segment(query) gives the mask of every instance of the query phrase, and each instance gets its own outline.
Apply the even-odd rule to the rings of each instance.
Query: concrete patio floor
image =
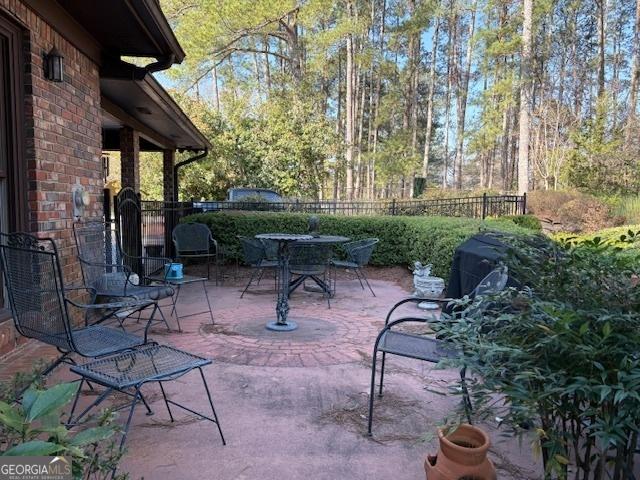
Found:
[[[436,428],[455,408],[460,398],[446,394],[448,385],[453,385],[458,377],[457,371],[435,369],[432,364],[389,356],[384,397],[375,403],[373,439],[366,436],[366,419],[372,346],[390,305],[410,294],[408,272],[397,270],[370,271],[377,298],[362,290],[357,280],[351,277],[339,278],[338,290],[329,310],[321,294],[299,290],[292,295],[290,317],[298,322],[299,329],[289,333],[268,332],[263,325],[275,317],[275,297],[272,280],[266,275],[261,284],[239,299],[243,279],[227,278],[223,286],[207,285],[214,311],[215,325],[211,325],[208,313],[182,319],[183,334],[154,328],[153,339],[215,360],[204,370],[228,445],[223,447],[214,425],[183,412],[174,413],[177,422],[171,424],[157,385],[150,385],[143,389],[156,415],[146,417],[144,408],[137,408],[127,442],[128,451],[120,466],[133,478],[158,479],[338,479],[424,479],[424,454],[437,451]],[[541,479],[539,463],[532,455],[529,441],[503,437],[494,425],[483,425],[492,438],[491,457],[497,466],[499,479]],[[197,371],[165,385],[170,398],[205,412],[209,406]],[[9,372],[32,365],[35,358],[51,356],[51,350],[31,341],[2,361],[0,373],[5,379]],[[200,285],[184,287],[179,306],[181,315],[207,309]],[[69,377],[66,367],[61,367],[53,380]]]

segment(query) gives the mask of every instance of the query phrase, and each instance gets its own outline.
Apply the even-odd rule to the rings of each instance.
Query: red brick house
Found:
[[[103,150],[120,150],[122,162],[122,185],[139,188],[139,151],[163,151],[165,196],[169,200],[174,198],[174,157],[177,149],[203,153],[209,146],[207,141],[152,75],[182,61],[185,56],[156,0],[112,0],[101,2],[81,0],[0,0],[0,231],[26,231],[56,239],[61,252],[65,281],[71,284],[79,280],[79,266],[75,258],[72,230],[74,220],[73,191],[78,190],[88,193],[89,203],[83,213],[84,217],[102,217],[104,180],[101,154]],[[17,341],[0,288],[0,355],[12,349]],[[147,66],[142,68],[123,62],[122,56],[148,58]],[[56,69],[62,63],[61,79]]]

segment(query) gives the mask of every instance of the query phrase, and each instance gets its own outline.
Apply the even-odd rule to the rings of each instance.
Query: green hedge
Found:
[[[516,225],[514,221],[506,218],[490,219],[484,221],[464,218],[438,217],[382,216],[346,216],[320,215],[320,233],[346,236],[354,240],[375,237],[380,240],[375,250],[370,263],[378,266],[391,266],[395,265],[410,266],[417,260],[433,264],[435,275],[448,278],[453,252],[458,245],[481,230],[496,230],[514,233],[531,234],[532,230]],[[185,217],[182,221],[200,222],[208,225],[216,239],[225,251],[228,259],[241,258],[241,250],[237,235],[252,236],[261,233],[279,232],[286,233],[303,233],[307,231],[308,214],[262,212],[258,213],[234,212],[225,213],[204,213]]]

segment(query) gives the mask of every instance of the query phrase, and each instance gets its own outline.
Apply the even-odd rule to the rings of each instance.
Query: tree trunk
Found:
[[[444,150],[444,156],[442,180],[442,188],[447,188],[448,184],[449,150],[449,140],[451,100],[451,92],[453,84],[453,77],[454,69],[451,67],[455,64],[454,51],[454,45],[456,41],[457,33],[457,17],[454,13],[454,0],[451,0],[451,11],[449,16],[448,49],[447,74],[447,88],[445,97]]]
[[[466,112],[469,82],[473,50],[473,38],[475,26],[477,0],[472,5],[471,17],[469,25],[468,40],[464,70],[462,73],[462,79],[458,74],[457,79],[458,90],[457,93],[457,127],[455,163],[456,175],[456,187],[460,190],[463,185],[462,170]]]
[[[425,142],[424,146],[422,170],[422,177],[426,179],[428,175],[429,158],[433,124],[433,104],[435,87],[437,56],[439,37],[440,22],[437,18],[435,29],[433,36],[433,44],[429,80],[429,86],[427,102],[426,127],[425,130]]]
[[[637,103],[638,87],[640,83],[640,0],[636,0],[635,26],[633,44],[633,55],[631,81],[629,95],[629,103],[625,136],[625,144],[629,146],[637,117]]]
[[[354,40],[353,35],[350,31],[347,35],[346,46],[346,105],[345,103],[346,111],[345,134],[346,153],[345,157],[346,163],[346,197],[349,201],[353,199],[353,188],[354,184],[353,171],[355,152],[355,87],[355,82],[356,78],[355,71],[355,61]],[[347,14],[350,20],[354,15],[354,6],[352,0],[348,0],[347,5]]]
[[[530,81],[530,77],[532,42],[532,30],[533,0],[523,0],[523,20],[521,64],[519,130],[518,169],[518,191],[521,195],[529,190],[530,184],[529,147],[530,99],[531,92]]]

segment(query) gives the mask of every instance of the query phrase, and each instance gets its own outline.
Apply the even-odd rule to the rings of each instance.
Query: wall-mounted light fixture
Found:
[[[55,82],[64,82],[64,66],[63,62],[64,56],[54,47],[43,57],[44,69],[44,74],[46,79]]]
[[[75,220],[80,219],[84,214],[84,209],[90,205],[90,197],[88,193],[84,190],[82,186],[77,185],[73,187],[72,191],[72,195],[73,215]]]

